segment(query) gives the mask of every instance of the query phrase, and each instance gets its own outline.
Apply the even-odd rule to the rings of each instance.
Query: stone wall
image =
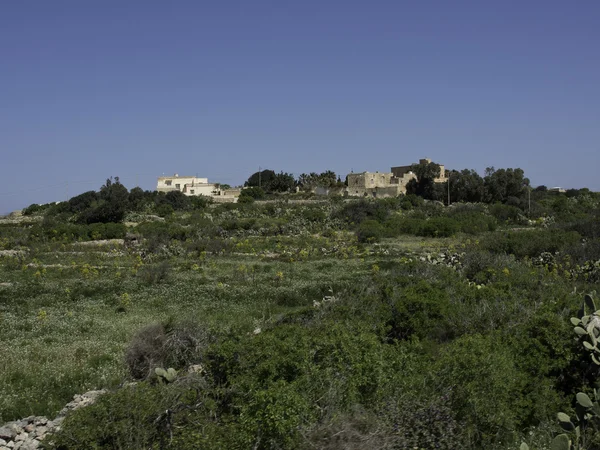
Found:
[[[72,401],[67,404],[58,414],[57,417],[52,420],[42,416],[30,416],[21,420],[9,422],[0,427],[0,450],[33,450],[39,448],[42,441],[47,441],[49,436],[53,433],[59,431],[64,418],[69,412],[88,405],[92,404],[98,397],[106,392],[106,390],[97,390],[87,392],[81,395],[75,395]]]

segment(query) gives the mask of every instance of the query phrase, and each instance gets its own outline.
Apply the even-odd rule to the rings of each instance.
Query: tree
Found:
[[[250,197],[256,200],[264,199],[265,193],[263,189],[258,187],[247,187],[242,190],[240,194],[240,197],[244,196],[246,197]]]
[[[463,169],[461,172],[454,170],[449,172],[450,192],[450,197],[452,202],[483,202],[485,192],[484,185],[484,180],[476,171],[468,169]]]
[[[274,192],[286,192],[291,190],[295,187],[296,183],[295,179],[292,174],[281,172],[277,174],[272,170],[266,169],[262,171],[254,173],[250,177],[245,183],[245,187],[261,187],[264,191],[269,193]]]
[[[267,192],[288,192],[294,189],[296,185],[296,181],[292,174],[288,173],[281,172],[275,175],[267,185]]]
[[[92,190],[93,191],[88,191],[74,197],[68,200],[69,208],[71,212],[76,213],[80,213],[85,210],[89,208],[96,202],[99,200],[99,196],[97,192]]]
[[[515,204],[515,198],[522,203],[523,200],[526,196],[527,189],[530,180],[524,177],[524,172],[521,168],[511,169],[513,168],[495,170],[494,167],[486,168],[484,180],[485,192],[485,201],[489,203],[507,203],[511,198],[511,203]]]
[[[110,222],[117,223],[122,221],[129,205],[129,193],[126,187],[119,182],[119,177],[112,178],[111,176],[100,189],[99,194],[99,201],[95,202],[88,208],[82,211],[79,216],[78,222],[85,223],[108,223]]]
[[[146,198],[150,196],[150,195],[145,194],[143,190],[139,187],[135,187],[130,190],[129,195],[129,208],[133,211],[141,211],[145,202]]]
[[[430,200],[439,200],[443,197],[442,190],[436,187],[435,179],[440,176],[441,169],[438,164],[431,162],[429,163],[415,164],[411,166],[411,170],[418,178],[410,180],[407,186],[407,194],[414,194]]]
[[[180,191],[174,190],[176,191],[170,191],[166,193],[165,198],[166,203],[171,205],[174,210],[186,210],[191,209],[192,205],[190,198]]]
[[[319,174],[312,172],[309,174],[302,173],[298,178],[298,184],[302,190],[306,191],[310,191],[318,187],[330,188],[342,185],[342,183],[340,178],[336,176],[335,172],[328,170]]]
[[[269,169],[266,169],[259,172],[253,173],[245,183],[244,186],[249,187],[260,187],[265,188],[269,183],[276,175],[274,171]]]

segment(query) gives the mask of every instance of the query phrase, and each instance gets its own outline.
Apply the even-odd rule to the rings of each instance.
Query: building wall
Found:
[[[348,188],[366,188],[385,187],[390,185],[393,173],[365,172],[353,174],[355,173],[348,174]]]
[[[185,195],[192,196],[204,195],[205,196],[214,196],[213,192],[217,190],[216,184],[208,183],[206,184],[189,184],[185,185],[182,191]]]
[[[183,192],[186,185],[209,184],[207,178],[201,178],[190,176],[180,176],[176,174],[171,177],[159,177],[157,184],[157,191],[161,192],[166,192],[176,190],[182,191]]]
[[[394,176],[400,178],[412,172],[412,165],[408,166],[402,166],[392,167],[391,170]],[[444,165],[438,164],[440,168],[440,176],[433,181],[440,183],[447,182],[447,175],[446,170]],[[424,158],[419,160],[419,164],[427,164],[432,162],[432,160],[428,158]]]
[[[157,183],[157,191],[162,192],[179,191],[189,196],[197,196],[201,195],[215,198],[219,196],[228,199],[224,201],[234,201],[239,195],[240,189],[232,189],[221,191],[216,183],[209,183],[207,178],[192,177],[175,175],[171,177],[159,177]]]

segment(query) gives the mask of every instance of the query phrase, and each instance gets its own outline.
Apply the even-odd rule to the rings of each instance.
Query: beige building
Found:
[[[412,165],[408,166],[391,167],[391,172],[365,172],[348,174],[348,185],[345,194],[349,196],[358,197],[370,196],[379,198],[386,197],[394,197],[406,193],[406,187],[409,181],[418,177],[412,172]],[[444,166],[440,164],[440,176],[434,181],[442,183],[447,181],[447,174]],[[426,158],[419,161],[419,164],[432,163],[431,159]]]
[[[399,178],[403,176],[408,173],[412,173],[412,165],[404,166],[392,167],[391,170],[394,176]],[[436,180],[435,178],[435,182],[440,183],[447,182],[447,174],[444,165],[438,164],[440,168],[440,175]],[[432,160],[428,158],[424,158],[419,160],[419,164],[427,164],[432,162]]]
[[[348,185],[346,191],[347,196],[364,197],[364,196],[381,197],[395,197],[406,192],[406,185],[410,179],[415,178],[414,174],[408,173],[401,177],[396,177],[390,172],[362,172],[348,174]]]
[[[236,202],[240,192],[240,189],[233,189],[221,190],[218,183],[209,183],[207,178],[202,178],[191,176],[180,176],[176,173],[171,177],[158,177],[157,188],[157,192],[162,192],[179,191],[188,196],[199,196],[199,195],[211,197],[216,201],[223,202]]]

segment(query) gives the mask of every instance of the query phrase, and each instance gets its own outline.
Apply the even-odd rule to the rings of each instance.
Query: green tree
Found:
[[[264,198],[265,196],[265,192],[262,188],[258,187],[246,187],[241,191],[240,196],[241,197],[250,197],[256,200],[259,200]]]
[[[244,186],[249,187],[262,187],[263,189],[268,186],[270,182],[276,175],[275,171],[268,169],[266,169],[261,171],[253,173],[245,183]]]
[[[190,198],[180,191],[168,191],[165,196],[165,201],[172,206],[174,210],[186,210],[191,209],[192,205]]]
[[[302,190],[309,191],[317,187],[331,188],[342,184],[340,178],[336,176],[335,172],[328,170],[319,174],[315,172],[308,174],[302,173],[298,178],[298,184]]]
[[[106,180],[106,183],[100,188],[99,195],[99,201],[95,202],[88,208],[82,211],[79,216],[78,221],[82,223],[108,223],[110,222],[117,223],[122,221],[129,205],[129,193],[126,187],[119,182],[119,177],[111,178]]]
[[[449,172],[451,202],[483,202],[485,192],[484,185],[484,180],[476,171],[468,169],[463,169],[461,172],[453,170]]]
[[[416,174],[417,179],[411,179],[407,185],[407,194],[414,194],[430,200],[438,200],[444,197],[441,195],[442,189],[436,188],[435,179],[440,176],[441,169],[438,164],[432,162],[430,163],[415,164],[411,166],[412,172]]]
[[[486,168],[484,180],[485,192],[485,201],[489,203],[497,203],[495,202],[515,204],[515,199],[519,202],[523,201],[527,194],[527,188],[529,185],[529,179],[524,176],[524,172],[521,168],[511,169],[513,168],[495,170],[494,167]]]
[[[292,174],[288,173],[281,172],[273,177],[267,185],[267,192],[288,192],[294,189],[296,185],[296,181]]]

